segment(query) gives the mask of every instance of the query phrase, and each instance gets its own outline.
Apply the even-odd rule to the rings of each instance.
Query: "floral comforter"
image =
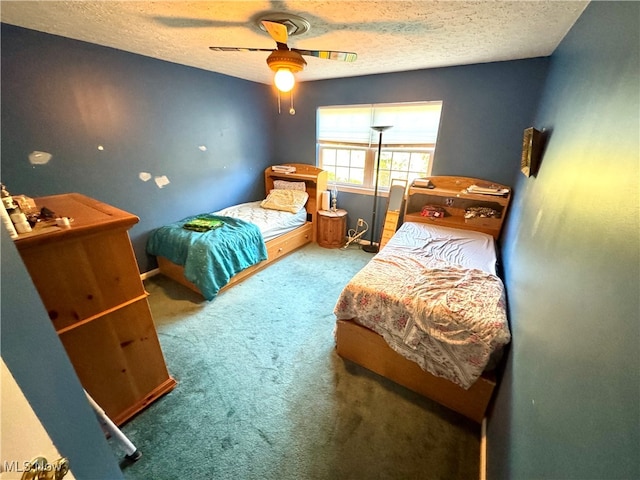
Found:
[[[511,337],[506,316],[505,293],[502,281],[496,276],[478,269],[462,267],[434,257],[387,247],[375,256],[350,282],[341,293],[334,311],[337,319],[352,320],[380,334],[395,351],[418,364],[431,374],[446,378],[466,389],[470,387],[486,368],[493,354],[509,342]]]

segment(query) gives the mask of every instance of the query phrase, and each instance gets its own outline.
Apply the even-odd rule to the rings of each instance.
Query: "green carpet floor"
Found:
[[[144,456],[134,464],[121,464],[126,479],[310,479],[477,479],[479,475],[479,426],[457,414],[337,356],[333,345],[334,305],[343,286],[373,256],[353,246],[346,250],[321,248],[313,243],[286,257],[208,302],[160,274],[145,281],[167,367],[179,385],[123,426],[122,430]],[[124,456],[121,446],[109,440],[118,460]]]

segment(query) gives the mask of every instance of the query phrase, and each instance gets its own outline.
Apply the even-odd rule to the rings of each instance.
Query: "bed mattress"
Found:
[[[307,213],[304,208],[295,214],[288,212],[267,209],[260,207],[261,201],[256,201],[236,205],[214,212],[215,215],[225,216],[242,219],[257,225],[262,235],[265,242],[270,240],[295,229],[305,224],[307,217]]]
[[[480,232],[463,230],[424,223],[405,222],[390,240],[385,247],[389,247],[389,250],[396,249],[398,253],[403,252],[432,257],[461,267],[479,269],[495,276],[496,272],[497,257],[494,240],[491,236]]]
[[[395,351],[418,364],[423,369],[434,375],[448,379],[466,389],[470,387],[490,364],[491,360],[510,340],[503,282],[495,275],[496,255],[493,237],[478,232],[439,227],[435,225],[406,222],[387,244],[344,288],[337,302],[334,312],[338,320],[351,320],[380,334]]]

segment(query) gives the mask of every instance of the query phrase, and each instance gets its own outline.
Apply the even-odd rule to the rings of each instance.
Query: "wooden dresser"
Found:
[[[388,199],[387,209],[383,226],[381,239],[379,245],[379,249],[382,249],[395,233],[399,225],[401,209],[404,201],[406,186],[407,182],[399,179],[392,179],[392,183],[390,187]]]
[[[144,288],[127,231],[139,220],[136,216],[80,194],[71,193],[35,199],[38,210],[45,207],[62,217],[71,217],[70,227],[46,226],[37,225],[33,232],[21,235],[14,241],[54,326],[85,389],[115,423],[120,425],[155,400],[175,387],[176,381],[169,375],[160,346]]]

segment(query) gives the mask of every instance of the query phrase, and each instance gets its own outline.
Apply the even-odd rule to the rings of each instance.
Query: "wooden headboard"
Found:
[[[511,195],[510,187],[485,180],[476,178],[453,176],[433,176],[426,178],[432,183],[432,188],[414,185],[410,186],[408,190],[404,217],[404,221],[432,222],[456,228],[479,231],[489,234],[498,239],[507,213]],[[481,218],[465,219],[465,210],[470,207],[488,207],[501,213],[500,218]],[[445,211],[445,216],[441,218],[423,217],[420,212],[424,205],[438,206]],[[472,185],[500,190],[504,190],[505,194],[497,195],[474,193],[467,190]]]
[[[308,214],[308,221],[315,222],[317,215],[317,211],[320,209],[322,192],[327,191],[328,177],[328,172],[314,166],[308,164],[288,163],[283,165],[291,166],[296,168],[295,173],[284,173],[275,171],[269,166],[265,171],[265,189],[267,195],[274,187],[274,180],[299,181],[304,181],[306,185],[306,190],[309,196],[306,206]]]

